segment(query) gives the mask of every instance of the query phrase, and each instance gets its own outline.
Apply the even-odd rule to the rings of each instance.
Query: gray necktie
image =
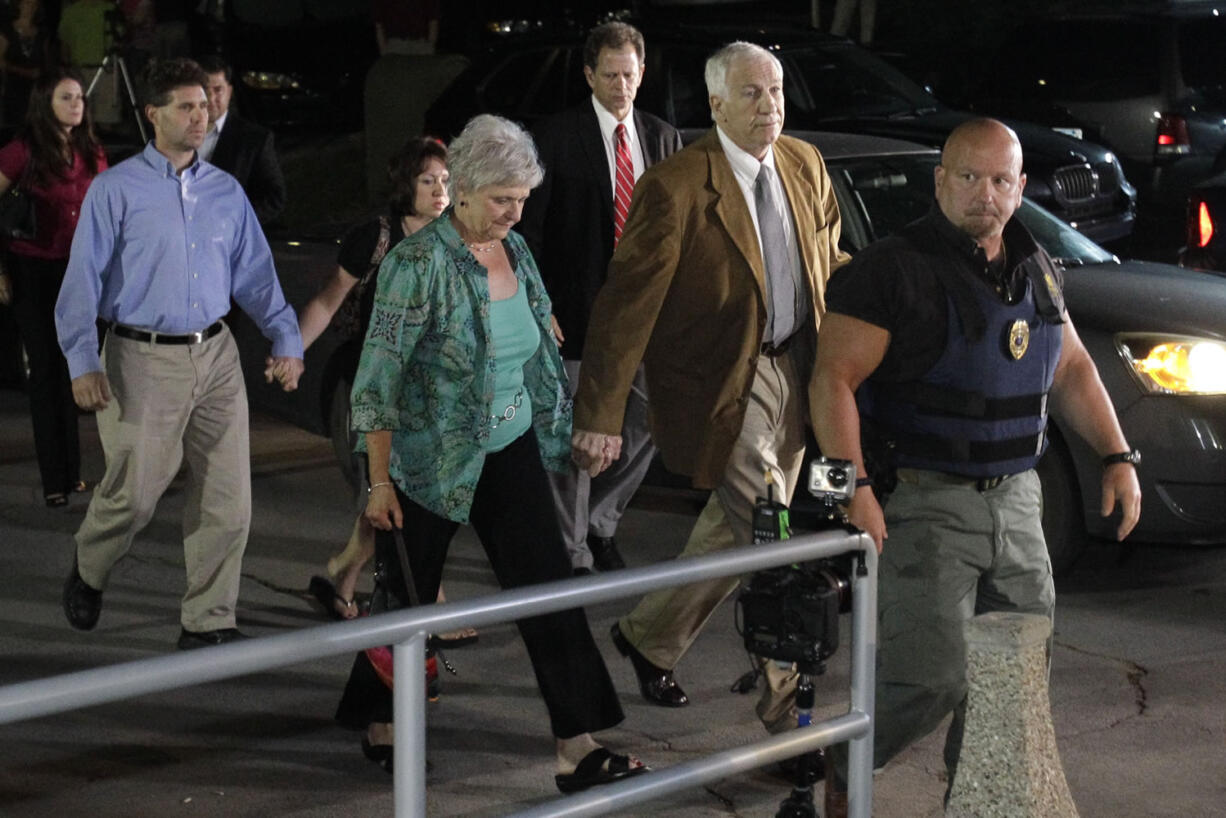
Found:
[[[771,169],[763,163],[755,182],[754,198],[758,221],[767,286],[768,327],[763,340],[776,346],[791,336],[796,322],[797,291],[792,269],[792,258],[788,251],[784,228],[779,212],[775,205],[771,181]]]

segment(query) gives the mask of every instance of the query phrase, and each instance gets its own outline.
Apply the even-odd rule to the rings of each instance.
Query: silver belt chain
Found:
[[[513,420],[515,417],[518,409],[522,406],[523,391],[522,386],[516,393],[512,402],[508,404],[500,415],[490,415],[491,430],[497,428],[501,423]]]

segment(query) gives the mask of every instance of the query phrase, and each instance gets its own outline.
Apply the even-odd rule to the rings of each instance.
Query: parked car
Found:
[[[1226,357],[1226,283],[1219,277],[1168,265],[1120,260],[1027,199],[1015,214],[1066,271],[1065,292],[1067,306],[1114,404],[1127,440],[1144,453],[1138,472],[1143,492],[1142,517],[1131,538],[1138,541],[1197,544],[1226,542]],[[938,160],[937,154],[897,143],[865,140],[833,140],[826,134],[805,134],[823,153],[830,168],[843,220],[843,248],[851,253],[926,213],[933,202],[933,168]],[[1055,570],[1065,571],[1079,555],[1086,536],[1111,537],[1114,523],[1099,516],[1101,468],[1098,455],[1058,418],[1050,426],[1050,447],[1039,465],[1044,497],[1043,524]]]
[[[362,127],[363,85],[366,73],[378,55],[368,0],[227,0],[221,46],[233,65],[235,93],[244,114],[272,128],[307,125],[317,128],[357,130]]]
[[[885,61],[844,39],[808,30],[652,23],[639,23],[647,42],[646,71],[636,104],[681,128],[706,128],[711,122],[704,76],[705,61],[718,47],[732,40],[747,39],[768,47],[783,63],[788,127],[842,131],[899,138],[939,147],[953,128],[974,115],[949,108]],[[591,96],[582,71],[583,33],[535,33],[492,40],[426,113],[426,131],[445,137],[456,134],[476,112],[495,112],[529,124]],[[1010,120],[1024,146],[1031,197],[1090,237],[1104,243],[1127,238],[1134,226],[1135,192],[1110,150],[1027,122]]]
[[[1143,215],[1167,227],[1179,221],[1190,188],[1209,175],[1214,159],[1226,143],[1226,17],[1219,2],[1196,0],[1114,1],[1067,4],[1068,12],[1035,18],[1012,29],[990,55],[991,71],[961,72],[969,82],[965,102],[980,110],[1078,129],[1084,137],[1112,149],[1140,191]]]
[[[1144,495],[1142,519],[1132,536],[1135,540],[1200,544],[1226,542],[1226,371],[1226,283],[1216,276],[1159,264],[1121,261],[1029,200],[1016,212],[1044,248],[1066,268],[1066,301],[1115,406],[1129,442],[1144,452],[1139,474]],[[822,150],[842,212],[842,247],[851,254],[920,217],[932,207],[936,151],[913,143],[849,134],[796,132]],[[252,323],[240,315],[234,321],[252,405],[320,434],[331,436],[344,469],[350,469],[346,367],[359,350],[326,331],[307,353],[306,370],[298,391],[288,395],[262,381],[263,361],[267,346]],[[1054,565],[1060,570],[1072,565],[1087,535],[1109,537],[1113,525],[1098,515],[1100,468],[1098,456],[1058,419],[1051,424],[1050,447],[1039,468],[1044,486],[1044,526]],[[297,308],[310,298],[335,265],[336,241],[276,241],[272,244],[287,297]],[[814,506],[798,491],[795,518],[801,521]]]

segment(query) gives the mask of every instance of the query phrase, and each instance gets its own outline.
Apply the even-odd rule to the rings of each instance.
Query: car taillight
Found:
[[[1190,245],[1200,248],[1207,247],[1213,238],[1215,230],[1214,221],[1207,202],[1202,199],[1198,200],[1194,198],[1190,209],[1188,229],[1189,235],[1188,239]]]
[[[1191,149],[1186,119],[1182,115],[1170,113],[1164,113],[1159,116],[1155,144],[1155,157],[1170,157],[1190,153]]]

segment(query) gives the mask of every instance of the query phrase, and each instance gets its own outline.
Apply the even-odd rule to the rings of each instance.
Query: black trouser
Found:
[[[486,552],[501,588],[507,589],[571,577],[573,571],[562,539],[534,433],[531,429],[504,450],[487,455],[470,510],[471,523]],[[550,717],[553,736],[567,738],[616,726],[624,717],[616,692],[582,609],[572,609],[517,621]],[[397,489],[397,497],[404,515],[405,542],[419,600],[431,605],[436,598],[448,547],[460,524],[427,511]],[[392,719],[391,696],[383,684],[381,693],[370,684],[376,677],[360,653],[336,718],[351,727]],[[407,593],[392,533],[379,531],[376,537],[376,558],[384,568],[384,581],[395,606],[408,607]]]
[[[80,456],[77,407],[73,399],[67,363],[59,347],[54,319],[54,309],[67,265],[67,259],[52,260],[7,253],[5,259],[13,283],[14,293],[13,310],[29,365],[28,389],[35,445],[44,494],[67,493],[80,478]]]

